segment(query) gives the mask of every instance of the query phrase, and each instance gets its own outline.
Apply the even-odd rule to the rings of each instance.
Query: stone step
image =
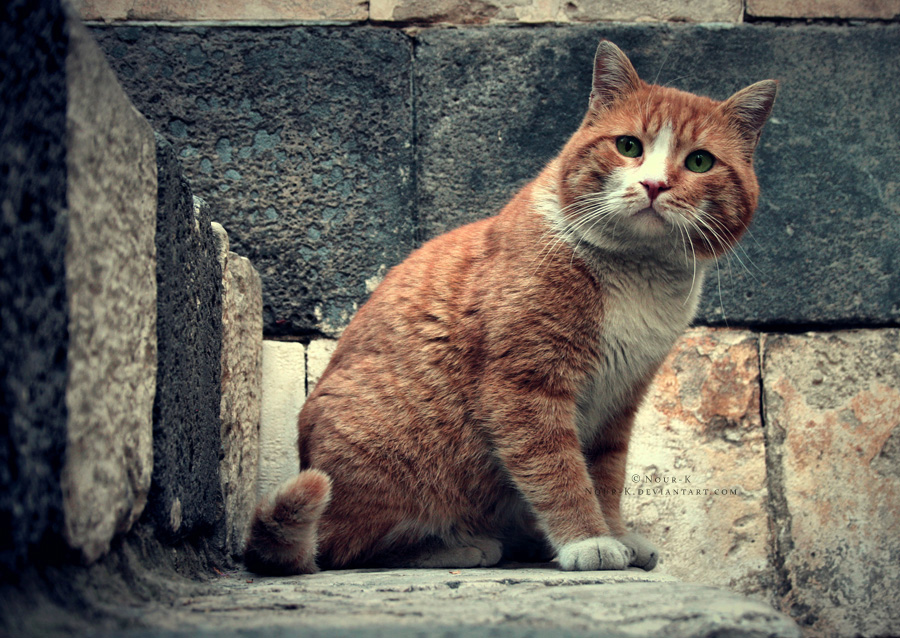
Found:
[[[28,564],[60,563],[71,553],[88,565],[107,553],[115,536],[127,533],[140,519],[168,544],[192,536],[219,537],[221,546],[238,555],[255,491],[262,340],[261,281],[249,261],[229,252],[222,227],[217,244],[207,204],[195,198],[172,148],[133,107],[89,32],[58,2],[48,0],[34,13],[30,2],[5,4],[0,29],[3,50],[14,52],[0,60],[2,143],[0,258],[0,349],[0,412],[5,426],[0,431],[0,514],[4,523],[0,543],[0,568],[11,574]]]
[[[896,586],[877,587],[876,582],[900,583],[900,565],[892,558],[900,552],[900,537],[896,534],[900,495],[900,331],[892,329],[796,334],[768,334],[736,329],[692,328],[680,339],[659,372],[636,419],[621,500],[626,523],[660,547],[660,563],[653,572],[698,585],[716,586],[766,601],[790,613],[816,636],[887,635],[899,621]],[[290,477],[299,463],[296,442],[297,395],[304,386],[311,391],[333,353],[336,341],[323,339],[303,344],[265,341],[261,440],[274,441],[277,454],[261,457],[261,487],[270,489]],[[834,605],[832,595],[840,595],[841,605]]]
[[[801,632],[794,622],[765,603],[719,588],[682,582],[672,578],[639,571],[576,573],[558,571],[555,565],[513,565],[508,567],[453,570],[348,570],[285,578],[264,578],[234,570],[215,580],[206,592],[177,598],[166,605],[150,605],[139,610],[146,629],[116,633],[129,638],[171,638],[196,635],[253,636],[413,636],[521,638],[638,638],[694,638],[720,636],[739,638],[799,638]]]

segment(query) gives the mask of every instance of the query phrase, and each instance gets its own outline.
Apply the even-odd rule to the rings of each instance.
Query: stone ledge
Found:
[[[705,2],[650,0],[573,0],[566,2],[549,2],[543,0],[382,0],[371,0],[370,5],[370,18],[374,21],[464,25],[472,25],[524,23],[578,23],[602,21],[613,22],[647,22],[668,21],[705,23],[736,23],[741,21],[743,9],[742,0],[713,0]]]
[[[334,571],[288,578],[263,578],[241,571],[231,571],[211,584],[209,593],[182,597],[163,605],[145,605],[139,613],[147,629],[123,635],[138,638],[187,636],[198,630],[229,636],[309,635],[314,636],[441,636],[541,638],[598,637],[685,638],[707,636],[799,638],[800,631],[792,621],[765,604],[719,588],[682,583],[668,577],[638,571],[563,573],[553,565],[517,566],[461,570],[362,570]]]
[[[259,2],[251,0],[203,0],[199,2],[184,0],[73,0],[73,5],[84,20],[102,20],[108,22],[127,20],[171,21],[363,21],[369,16],[366,0],[296,0],[289,2]]]
[[[792,18],[797,19],[808,18],[869,19],[892,20],[900,17],[900,0],[870,0],[862,2],[858,0],[747,0],[746,12],[749,16],[765,18]]]

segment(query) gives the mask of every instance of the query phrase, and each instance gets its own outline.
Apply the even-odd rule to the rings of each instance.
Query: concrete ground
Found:
[[[137,603],[117,611],[121,618],[129,616],[143,627],[102,634],[139,638],[171,638],[183,636],[248,637],[413,636],[520,638],[626,637],[799,637],[799,629],[792,621],[766,604],[719,588],[680,582],[668,576],[635,570],[620,572],[561,572],[553,565],[510,566],[496,568],[413,570],[347,570],[292,577],[260,577],[242,570],[220,571],[219,576],[202,587],[185,589],[167,600]]]

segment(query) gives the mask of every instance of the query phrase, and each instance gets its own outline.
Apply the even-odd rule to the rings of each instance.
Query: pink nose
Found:
[[[640,183],[646,188],[651,204],[652,204],[661,192],[669,188],[668,184],[659,180],[646,179]]]

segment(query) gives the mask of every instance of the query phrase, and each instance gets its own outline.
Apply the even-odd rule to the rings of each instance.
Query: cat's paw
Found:
[[[493,566],[500,562],[503,554],[503,546],[501,542],[495,539],[486,537],[477,537],[470,540],[471,544],[481,552],[481,558],[478,566]]]
[[[656,566],[659,556],[659,550],[650,542],[640,535],[632,532],[624,535],[618,538],[621,543],[631,550],[632,554],[629,565],[641,568],[647,571],[651,570]]]
[[[492,566],[498,563],[502,557],[503,549],[502,545],[498,540],[485,537],[476,537],[468,540],[469,545],[461,546],[441,547],[413,557],[400,563],[401,565],[422,568],[468,568]]]
[[[567,571],[608,570],[622,570],[628,566],[632,556],[632,550],[611,536],[602,536],[569,543],[563,546],[559,551],[557,558],[560,568]]]

